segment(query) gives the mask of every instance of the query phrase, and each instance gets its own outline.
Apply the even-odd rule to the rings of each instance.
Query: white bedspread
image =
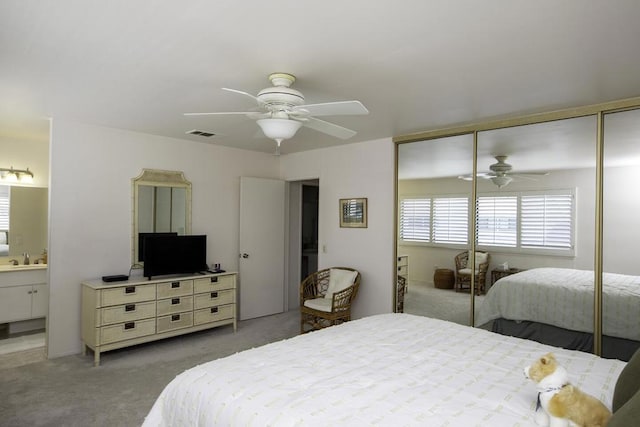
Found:
[[[532,321],[544,323],[580,332],[593,332],[593,293],[594,284],[592,271],[555,268],[536,268],[502,278],[491,287],[479,309],[475,325],[482,325],[494,319],[501,318],[518,321]],[[640,341],[640,277],[609,273],[603,273],[603,335]]]
[[[246,351],[192,368],[177,376],[163,391],[145,420],[144,426],[420,426],[534,426],[533,415],[537,395],[534,384],[524,378],[523,367],[551,349],[569,372],[572,382],[610,406],[615,382],[625,363],[615,360],[605,360],[586,353],[557,349],[534,342],[500,335],[443,321],[405,314],[386,314],[369,317]]]

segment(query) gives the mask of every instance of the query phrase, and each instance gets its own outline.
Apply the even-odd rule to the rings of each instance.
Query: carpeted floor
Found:
[[[299,333],[299,312],[295,311],[241,322],[235,335],[232,328],[228,326],[105,353],[101,357],[101,366],[93,368],[93,356],[74,355],[25,365],[9,369],[0,369],[0,427],[69,426],[140,426],[155,400],[167,383],[185,369],[247,349],[294,336]]]
[[[405,295],[404,312],[406,313],[430,317],[450,321],[464,325],[470,325],[470,293],[456,292],[452,289],[441,289],[421,284],[410,283],[409,290]],[[476,296],[475,303],[476,314],[484,299],[484,295]]]
[[[247,349],[294,336],[299,333],[299,312],[295,310],[286,313],[240,322],[237,334],[228,326],[105,353],[101,357],[101,366],[93,368],[93,356],[73,355],[4,369],[0,366],[0,427],[45,426],[117,426],[122,427],[139,426],[165,385],[185,369]],[[448,320],[467,325],[469,321],[469,294],[416,285],[411,285],[406,296],[405,312]],[[25,355],[16,354],[17,358],[28,362]],[[477,307],[483,297],[476,299]]]

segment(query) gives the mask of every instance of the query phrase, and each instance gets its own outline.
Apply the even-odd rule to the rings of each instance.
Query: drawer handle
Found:
[[[171,316],[171,321],[179,321],[180,319],[180,314],[176,314]]]
[[[218,292],[211,292],[210,297],[212,298],[210,299],[218,298]]]
[[[126,305],[125,306],[125,312],[128,312],[135,311],[136,305],[134,304],[128,304]]]
[[[124,329],[126,330],[135,329],[135,322],[129,322],[124,324]]]
[[[218,277],[211,277],[210,280],[211,283],[217,283],[218,281]]]
[[[402,271],[400,270],[403,268],[399,267],[397,269],[398,271]]]
[[[213,307],[210,309],[210,313],[217,313],[218,311],[218,307]]]
[[[180,286],[180,282],[172,282],[171,284],[171,288],[173,289],[181,287]]]
[[[136,288],[133,286],[128,286],[130,287],[125,287],[125,293],[128,294],[135,293]]]
[[[173,305],[180,304],[180,298],[174,298],[171,300],[171,304]]]

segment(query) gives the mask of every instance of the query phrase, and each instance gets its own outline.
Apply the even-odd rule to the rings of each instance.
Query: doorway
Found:
[[[287,310],[296,310],[299,305],[299,283],[308,275],[318,270],[319,189],[319,179],[314,179],[288,182],[288,202],[289,208],[287,266]]]

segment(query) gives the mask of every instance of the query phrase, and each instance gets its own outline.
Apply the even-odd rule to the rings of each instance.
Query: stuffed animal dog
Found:
[[[535,420],[538,425],[556,427],[567,427],[572,424],[581,427],[605,427],[611,415],[609,409],[599,400],[581,391],[576,387],[569,384],[567,371],[557,363],[555,357],[552,353],[548,353],[524,369],[525,376],[537,383],[538,397]]]

